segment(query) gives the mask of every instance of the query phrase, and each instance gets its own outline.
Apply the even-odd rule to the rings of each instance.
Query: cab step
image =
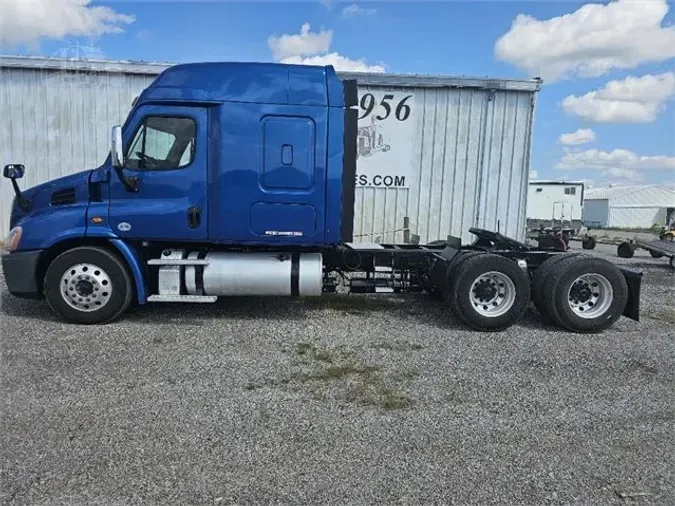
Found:
[[[191,303],[213,303],[217,301],[217,296],[189,295],[152,295],[148,297],[148,302],[168,302]]]

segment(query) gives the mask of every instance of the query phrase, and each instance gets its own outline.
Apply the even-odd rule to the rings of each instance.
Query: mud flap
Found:
[[[639,322],[640,314],[640,300],[641,282],[643,274],[641,273],[626,269],[620,269],[626,280],[628,288],[628,297],[626,305],[623,312],[623,316]]]

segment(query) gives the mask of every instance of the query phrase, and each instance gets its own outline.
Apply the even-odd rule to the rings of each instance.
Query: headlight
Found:
[[[22,227],[18,226],[10,230],[8,238],[7,245],[6,249],[9,251],[13,251],[17,249],[22,236]]]

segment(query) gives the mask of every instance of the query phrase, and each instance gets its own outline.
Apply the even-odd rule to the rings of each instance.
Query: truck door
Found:
[[[126,176],[135,180],[136,191],[129,191],[113,171],[110,178],[109,226],[121,237],[137,239],[172,240],[201,240],[207,237],[207,209],[206,192],[207,170],[207,110],[201,107],[187,107],[146,105],[138,108],[123,132],[123,140],[125,148],[125,163],[123,171]]]

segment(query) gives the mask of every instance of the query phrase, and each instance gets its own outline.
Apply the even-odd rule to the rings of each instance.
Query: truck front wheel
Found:
[[[133,298],[133,285],[126,267],[118,256],[100,247],[87,246],[74,248],[63,253],[54,259],[48,268],[45,276],[44,291],[47,302],[55,313],[66,320],[84,324],[107,323],[119,317],[129,306]]]

